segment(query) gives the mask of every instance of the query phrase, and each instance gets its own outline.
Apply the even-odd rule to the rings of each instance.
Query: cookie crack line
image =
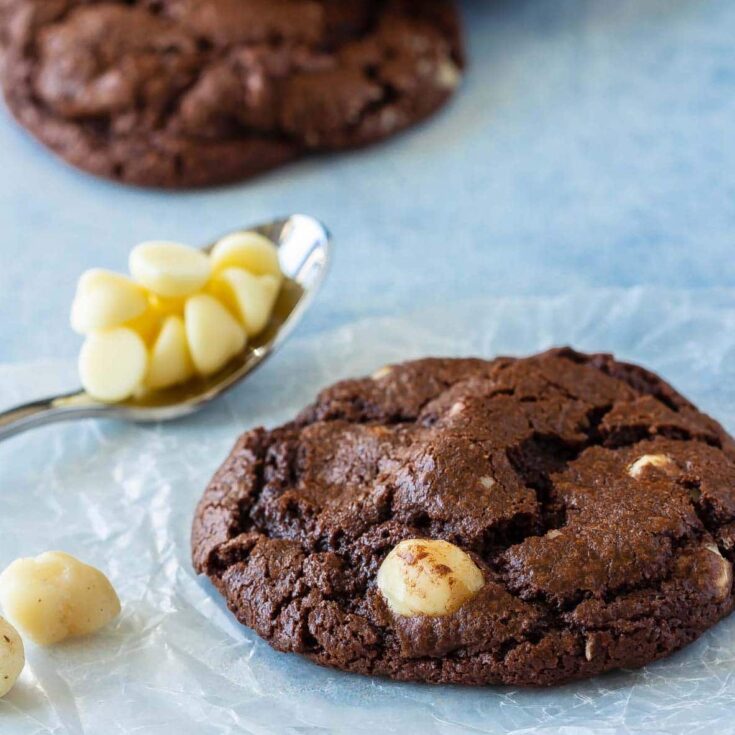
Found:
[[[373,378],[345,381],[327,389],[289,425],[269,431],[260,428],[243,436],[205,494],[194,521],[193,552],[197,569],[210,575],[239,618],[280,649],[303,653],[321,664],[400,679],[449,682],[548,685],[620,667],[638,667],[686,644],[729,612],[733,604],[731,563],[725,557],[735,536],[735,464],[726,432],[654,375],[608,357],[557,350],[527,358],[421,360],[380,370]],[[423,615],[396,613],[375,578],[388,554],[407,539],[442,540],[469,555],[483,576],[480,588],[451,613]]]
[[[551,489],[544,490],[536,483],[527,485],[536,493],[541,513],[540,521],[537,530],[507,544],[504,548],[496,549],[492,557],[485,560],[498,572],[497,560],[511,547],[515,546],[530,538],[545,536],[550,532],[563,530],[567,526],[566,507],[553,508],[554,499],[552,476],[547,475],[546,479]],[[590,597],[583,595],[560,608],[546,596],[542,594],[530,597],[521,595],[509,585],[501,575],[500,580],[510,594],[518,598],[544,607],[547,613],[552,617],[561,610],[569,613]],[[652,583],[656,582],[660,583],[668,580],[673,573],[673,553],[671,563],[662,575],[655,579],[643,580],[639,583],[631,585],[626,583],[608,590],[604,597],[605,602],[610,602],[618,597],[640,589],[652,588]],[[555,474],[561,474],[566,467],[577,459],[586,449],[604,444],[592,440],[593,431],[591,431],[589,441],[577,447],[567,445],[572,455],[563,460],[563,467],[556,470]],[[688,494],[682,489],[683,495],[691,505],[692,510],[697,514],[705,532],[713,532],[713,525],[705,523],[696,504],[692,502]],[[683,548],[692,539],[680,539],[664,535],[663,538],[670,538],[674,552],[678,548]],[[600,421],[613,409],[614,405],[601,409]],[[548,507],[558,516],[553,520],[543,511]],[[621,448],[626,446],[635,447],[639,441],[617,447]],[[683,437],[679,441],[687,441]],[[558,514],[564,514],[559,519]]]
[[[582,452],[592,446],[602,446],[604,442],[596,436],[599,425],[607,414],[621,404],[611,404],[603,406],[590,406],[587,413],[595,412],[595,417],[586,431],[589,439],[584,443],[575,445],[570,443],[566,445],[570,453],[570,457],[562,459],[564,466],[577,459]],[[615,444],[615,448],[622,448],[638,444],[646,438],[656,435],[647,430],[643,438]],[[544,493],[541,488],[534,485],[529,485],[537,494],[539,504],[543,506],[549,502],[548,493]],[[517,543],[532,535],[542,535],[552,529],[559,528],[564,524],[556,524],[552,525],[542,525],[537,532],[515,541]],[[698,441],[702,439],[687,433],[680,435],[674,435],[670,438],[679,441]],[[261,533],[267,533],[268,529],[260,526],[250,518],[249,523],[251,527]],[[253,504],[256,504],[263,486],[260,485],[254,497]],[[496,395],[512,395],[512,392],[503,391],[490,395],[491,400]],[[406,422],[410,419],[403,418],[399,421],[389,422],[389,426]],[[494,474],[491,457],[489,454],[487,458],[491,469],[491,474]],[[570,398],[576,400],[576,396],[565,391],[565,395]],[[450,389],[453,384],[445,384],[444,392]],[[419,412],[424,408],[429,401],[428,400],[421,404]],[[529,429],[533,432],[533,427],[529,421]],[[555,383],[551,382],[548,384],[558,387]],[[547,481],[551,483],[550,477],[546,476]],[[699,511],[696,505],[694,505],[695,510]],[[246,530],[244,525],[241,530]],[[539,434],[539,438],[545,438]]]

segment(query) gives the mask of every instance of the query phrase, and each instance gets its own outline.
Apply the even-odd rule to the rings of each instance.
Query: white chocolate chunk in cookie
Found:
[[[585,659],[590,662],[594,656],[595,647],[594,640],[591,636],[587,636],[585,640]]]
[[[393,613],[402,616],[441,616],[451,614],[476,594],[484,584],[483,574],[467,553],[453,544],[442,540],[409,539],[401,542],[393,548],[381,565],[377,577],[377,586]]]
[[[635,460],[628,468],[628,474],[635,479],[639,479],[647,468],[651,467],[661,471],[670,476],[676,476],[679,472],[679,468],[672,458],[667,455],[661,454],[646,454]]]
[[[0,616],[0,697],[4,696],[13,688],[25,665],[25,654],[22,640],[14,627]]]
[[[178,243],[161,241],[149,241],[137,245],[131,252],[129,258],[129,269],[135,280],[154,293],[167,298],[188,296],[202,289],[211,276],[211,265],[209,257],[202,251]]]
[[[148,371],[145,378],[146,388],[155,389],[165,388],[185,382],[194,375],[194,366],[189,351],[183,318],[173,315],[166,318],[151,351]]]
[[[185,329],[190,352],[196,371],[205,376],[215,373],[244,348],[247,338],[243,328],[223,305],[215,298],[207,294],[197,294],[187,300],[185,308]]]
[[[255,275],[270,275],[276,278],[280,284],[282,276],[277,248],[268,238],[255,232],[242,231],[230,234],[218,241],[213,248],[210,255],[214,271],[220,272],[229,268],[235,267],[244,269]]]
[[[148,354],[142,338],[134,331],[124,326],[112,329],[94,332],[88,336],[80,352],[78,363],[79,374],[84,389],[95,399],[106,402],[114,402],[124,400],[132,395],[140,385],[146,373],[148,361]]]
[[[713,554],[717,556],[720,569],[718,576],[715,583],[722,598],[726,597],[731,593],[733,578],[732,564],[726,559],[722,555],[718,547],[714,544],[705,544],[705,548]]]
[[[46,552],[34,558],[21,558],[12,563],[0,576],[0,602],[9,618],[30,638],[39,645],[51,645],[67,638],[87,635],[96,631],[114,619],[120,613],[120,604],[117,594],[104,574],[96,569],[63,552]]]
[[[439,87],[449,90],[454,90],[460,85],[462,78],[462,74],[459,68],[451,59],[448,58],[443,60],[438,64],[436,76],[436,81]]]
[[[393,372],[393,368],[390,366],[384,366],[376,370],[371,376],[372,381],[378,381],[385,377],[389,376]]]
[[[450,408],[448,415],[451,417],[459,415],[464,411],[466,407],[465,403],[461,401],[456,401]]]
[[[210,286],[212,294],[223,302],[238,318],[244,327],[248,337],[253,337],[262,331],[270,318],[280,287],[280,280],[270,274],[256,275],[242,268],[232,267],[224,270],[215,277]]]
[[[80,334],[87,334],[95,330],[118,326],[143,314],[148,307],[147,294],[141,286],[125,276],[101,269],[91,269],[82,274],[79,280],[71,311],[70,319],[72,328]]]

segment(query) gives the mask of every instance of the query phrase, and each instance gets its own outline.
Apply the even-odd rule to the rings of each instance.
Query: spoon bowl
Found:
[[[195,379],[169,389],[149,392],[135,398],[117,403],[102,403],[81,390],[24,404],[0,413],[0,440],[34,427],[54,422],[93,417],[111,418],[134,422],[158,422],[180,418],[195,412],[239,383],[279,348],[295,328],[323,283],[331,260],[331,236],[323,224],[309,215],[296,214],[246,229],[264,235],[278,247],[280,264],[285,278],[270,321],[265,330],[250,341],[245,349],[216,374],[206,378]],[[209,252],[213,243],[202,249]]]

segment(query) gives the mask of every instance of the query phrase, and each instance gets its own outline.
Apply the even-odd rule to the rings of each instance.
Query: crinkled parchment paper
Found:
[[[109,735],[208,735],[216,733],[510,733],[731,733],[735,708],[735,619],[725,621],[682,652],[637,672],[622,672],[552,690],[480,689],[399,684],[322,669],[296,656],[279,654],[233,621],[210,584],[195,577],[189,563],[189,527],[194,506],[208,480],[242,430],[260,424],[273,425],[287,419],[325,385],[341,377],[368,373],[384,363],[430,354],[463,355],[524,354],[562,343],[588,350],[609,350],[657,370],[705,409],[735,430],[735,292],[622,290],[578,294],[551,299],[491,299],[437,307],[430,312],[362,322],[302,341],[297,337],[235,393],[194,417],[168,425],[142,426],[90,421],[38,429],[0,444],[0,567],[19,556],[61,548],[107,570],[123,601],[123,613],[118,622],[95,637],[45,650],[28,646],[29,664],[14,692],[0,702],[0,734]],[[3,406],[76,385],[73,363],[0,366],[0,402]]]

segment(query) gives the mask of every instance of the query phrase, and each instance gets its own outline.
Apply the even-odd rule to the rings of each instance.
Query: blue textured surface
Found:
[[[139,240],[160,236],[201,244],[222,231],[291,211],[306,211],[324,219],[336,235],[337,257],[331,279],[293,342],[243,389],[186,421],[158,428],[95,422],[61,425],[25,435],[0,447],[4,524],[0,523],[0,568],[15,556],[38,553],[49,540],[108,569],[124,601],[124,617],[93,644],[44,653],[30,648],[31,664],[20,686],[0,704],[0,731],[81,734],[115,726],[122,733],[275,732],[342,732],[457,733],[461,732],[709,734],[728,731],[734,699],[734,617],[676,656],[633,674],[620,673],[552,691],[433,689],[344,676],[271,651],[254,635],[236,626],[209,588],[192,579],[187,530],[194,501],[237,432],[248,425],[286,420],[327,381],[428,352],[526,352],[566,340],[586,349],[610,349],[656,369],[735,430],[735,52],[735,1],[724,0],[465,0],[472,63],[463,90],[448,109],[421,128],[368,151],[305,161],[246,184],[203,192],[168,194],[118,187],[66,169],[0,114],[0,363],[74,356],[80,343],[66,323],[76,277],[90,265],[124,269],[129,248]],[[0,370],[0,403],[6,405],[63,388],[75,376],[71,361],[54,359]],[[324,333],[363,316],[411,312],[435,306],[430,318],[380,320]],[[487,297],[560,294],[556,299],[495,299]],[[442,304],[469,298],[473,301],[452,306],[442,319]]]
[[[290,211],[305,211],[325,219],[337,238],[337,262],[325,292],[302,328],[307,333],[346,323],[358,315],[389,313],[469,296],[554,292],[582,286],[648,284],[676,287],[735,286],[735,53],[735,4],[730,0],[500,0],[476,0],[464,3],[472,62],[463,90],[449,108],[426,125],[384,145],[357,153],[311,159],[249,183],[211,191],[168,194],[125,188],[80,174],[58,163],[3,116],[0,120],[0,213],[3,266],[0,270],[0,362],[75,354],[79,341],[67,327],[67,313],[76,277],[87,266],[124,268],[128,249],[139,240],[160,236],[200,244],[221,231]]]

